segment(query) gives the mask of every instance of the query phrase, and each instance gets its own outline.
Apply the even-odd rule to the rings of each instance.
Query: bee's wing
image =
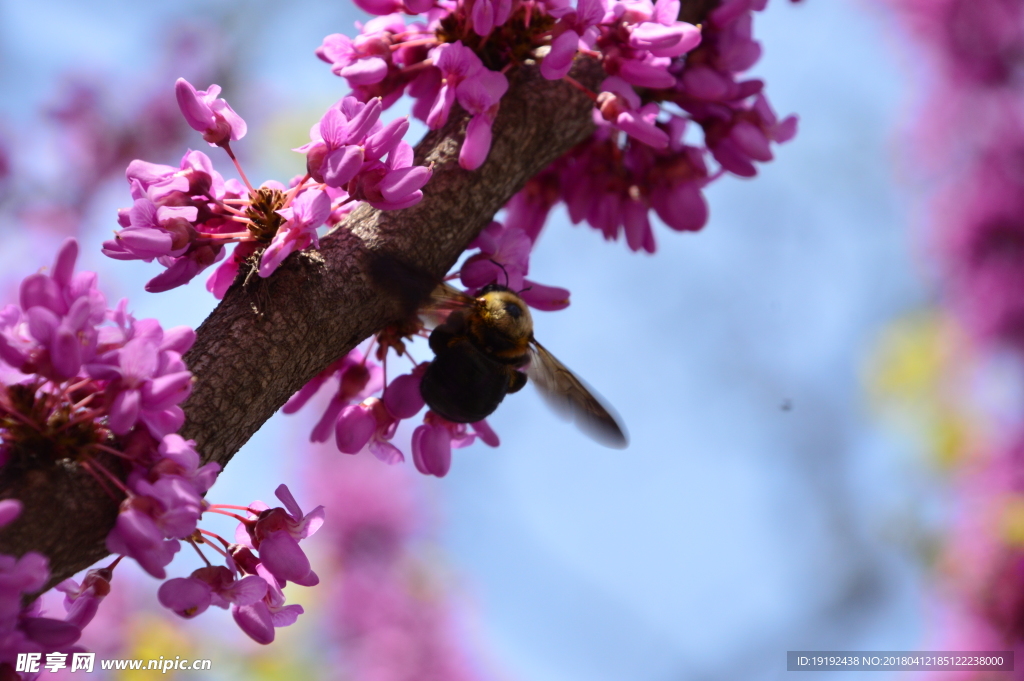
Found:
[[[424,309],[431,310],[441,310],[452,311],[457,309],[461,309],[475,305],[475,299],[457,289],[445,282],[441,282],[434,288]]]
[[[532,340],[530,361],[526,370],[528,376],[539,389],[542,395],[555,411],[571,418],[586,433],[602,444],[614,448],[625,448],[628,444],[627,436],[617,417],[585,383],[577,377],[540,344]]]
[[[427,301],[418,312],[428,328],[437,326],[444,322],[448,315],[455,310],[465,309],[476,305],[476,300],[445,282],[441,282],[432,291]]]

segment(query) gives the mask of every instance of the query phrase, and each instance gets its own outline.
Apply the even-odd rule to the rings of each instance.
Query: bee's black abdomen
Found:
[[[457,423],[472,423],[482,420],[495,411],[509,390],[509,380],[506,366],[489,358],[464,338],[443,347],[431,363],[423,377],[420,388],[421,394],[429,407],[444,418]]]
[[[525,373],[520,371],[510,371],[508,378],[509,384],[508,393],[510,394],[515,393],[522,389],[527,383],[527,377]]]

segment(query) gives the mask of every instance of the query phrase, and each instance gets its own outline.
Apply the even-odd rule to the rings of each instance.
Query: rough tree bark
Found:
[[[354,212],[341,228],[322,240],[320,251],[292,255],[269,280],[254,278],[246,287],[237,283],[197,331],[197,342],[184,359],[195,376],[194,390],[184,406],[187,418],[182,435],[195,440],[203,459],[225,465],[252,434],[308,380],[369,336],[402,316],[402,302],[376,287],[368,276],[366,251],[389,253],[440,279],[456,261],[468,243],[528,179],[593,132],[592,100],[564,82],[543,80],[535,66],[510,71],[510,89],[501,104],[488,161],[476,172],[462,170],[457,160],[468,119],[455,111],[444,129],[430,133],[417,147],[417,163],[434,163],[434,173],[418,206],[397,212],[376,211],[365,206]],[[24,502],[23,516],[0,532],[0,553],[18,555],[35,550],[50,558],[51,585],[107,556],[104,540],[116,518],[118,505],[72,460],[62,466],[19,475],[0,468],[0,498],[16,498]],[[572,72],[575,78],[595,90],[603,75],[597,62],[581,58]]]

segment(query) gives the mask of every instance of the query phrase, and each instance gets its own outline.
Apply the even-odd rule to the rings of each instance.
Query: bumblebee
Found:
[[[512,289],[496,284],[487,285],[473,298],[446,284],[436,286],[422,313],[442,320],[430,334],[429,344],[435,354],[422,379],[420,390],[427,405],[435,412],[453,422],[470,423],[482,420],[495,411],[507,394],[519,392],[530,378],[556,412],[569,415],[586,433],[607,446],[621,449],[628,444],[625,432],[615,416],[587,386],[534,339],[532,318],[526,303]]]

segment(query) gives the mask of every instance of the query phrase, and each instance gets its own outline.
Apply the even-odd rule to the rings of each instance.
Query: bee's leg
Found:
[[[515,393],[522,389],[527,383],[526,373],[512,369],[509,373],[509,384],[508,393]]]

